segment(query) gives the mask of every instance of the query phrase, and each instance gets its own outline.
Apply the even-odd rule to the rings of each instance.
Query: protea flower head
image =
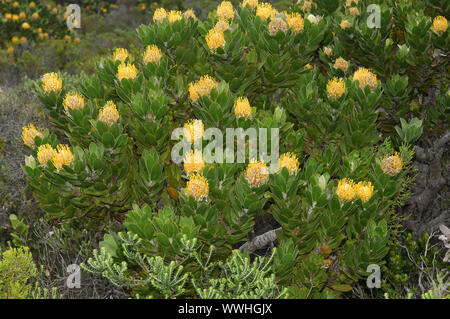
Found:
[[[265,163],[261,161],[257,161],[254,159],[252,159],[249,164],[246,170],[246,179],[251,186],[254,187],[259,187],[267,183],[267,182],[269,178],[269,172],[267,167]]]
[[[195,174],[190,177],[190,179],[187,183],[186,188],[186,192],[188,196],[192,196],[197,201],[201,201],[205,199],[207,199],[207,197],[209,193],[209,184],[207,179],[199,174]]]
[[[282,154],[279,158],[279,166],[280,172],[284,167],[288,170],[290,175],[293,175],[297,173],[299,169],[299,162],[295,154],[289,152]]]
[[[344,178],[338,182],[338,186],[336,190],[336,193],[341,200],[345,202],[351,201],[356,196],[356,192],[355,187],[353,180]]]
[[[36,129],[34,125],[30,123],[22,128],[22,139],[25,145],[26,145],[31,148],[35,148],[35,137],[38,136],[42,138],[43,134],[37,129]]]
[[[57,73],[51,72],[53,73],[48,73],[43,75],[42,80],[43,84],[42,82],[43,90],[46,92],[59,92],[62,88],[62,80]]]

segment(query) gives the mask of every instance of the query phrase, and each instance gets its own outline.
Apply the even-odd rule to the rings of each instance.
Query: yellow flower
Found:
[[[279,158],[279,166],[280,172],[284,167],[288,170],[290,175],[296,174],[298,172],[299,168],[299,162],[295,154],[293,154],[289,152],[282,154]]]
[[[38,162],[42,165],[46,165],[48,161],[53,159],[56,156],[57,152],[50,144],[43,144],[45,145],[40,145],[38,148],[37,156]]]
[[[20,12],[19,14],[19,18],[21,19],[25,19],[26,18],[26,14],[24,12]]]
[[[340,24],[341,29],[345,30],[346,29],[350,27],[351,25],[351,23],[347,20],[342,20]]]
[[[173,22],[178,21],[182,19],[182,15],[181,11],[171,10],[169,13],[167,18],[170,23],[175,23]]]
[[[213,88],[217,88],[217,84],[215,80],[211,77],[209,75],[205,75],[200,78],[197,82],[191,82],[189,86],[189,90],[190,98],[195,102],[199,98],[206,95],[209,95],[211,91]]]
[[[79,37],[76,37],[74,40],[75,43],[80,43],[80,41],[81,41]]]
[[[282,18],[278,17],[272,17],[268,27],[270,35],[274,35],[278,33],[279,31],[286,32],[287,30],[287,25],[285,21]]]
[[[214,51],[216,50],[220,47],[224,47],[225,43],[224,33],[217,28],[214,28],[210,30],[209,31],[205,38],[207,44],[210,50]]]
[[[4,18],[8,20],[12,19],[12,14],[10,13],[5,13],[4,17],[6,17]]]
[[[269,172],[265,163],[261,161],[257,161],[254,159],[252,159],[249,164],[246,170],[246,179],[251,186],[254,187],[259,187],[262,185],[266,184],[269,178]]]
[[[18,5],[19,5],[17,1],[16,1],[13,3],[13,7],[18,7]]]
[[[186,10],[183,14],[183,18],[187,19],[192,18],[195,20],[197,19],[197,18],[193,9],[190,9]]]
[[[291,28],[294,33],[297,33],[304,29],[304,21],[300,14],[298,13],[290,13],[292,14],[288,14],[286,19],[289,27]]]
[[[261,3],[257,5],[256,14],[259,17],[263,20],[267,20],[268,18],[273,16],[276,14],[276,10],[271,7],[273,6],[269,3]]]
[[[184,164],[184,169],[188,175],[192,175],[194,173],[198,173],[202,171],[205,165],[204,160],[202,154],[199,150],[196,149],[195,151],[191,151],[185,154],[185,156],[183,160]]]
[[[336,69],[339,69],[346,73],[347,70],[349,65],[347,61],[341,57],[337,58],[333,67]]]
[[[223,32],[229,29],[230,27],[229,22],[228,24],[227,20],[219,19],[219,20],[213,28],[219,31]]]
[[[116,48],[115,52],[114,53],[114,61],[119,61],[124,62],[129,55],[128,50],[124,48]]]
[[[11,40],[13,43],[18,43],[20,40],[18,36],[13,36]]]
[[[53,164],[58,171],[62,169],[64,165],[68,166],[72,164],[73,160],[73,155],[70,149],[67,145],[61,144],[57,146],[57,152],[52,159]]]
[[[123,63],[119,65],[118,69],[117,78],[118,76],[119,80],[126,79],[132,79],[136,78],[137,74],[137,70],[135,66],[133,64],[127,63]]]
[[[162,56],[162,54],[158,47],[155,45],[148,45],[144,54],[143,59],[144,63],[155,63],[159,64]]]
[[[23,44],[27,42],[27,38],[24,36],[23,35],[20,39],[20,42]]]
[[[381,162],[381,166],[384,173],[393,176],[397,174],[401,171],[403,166],[403,162],[398,153],[396,152],[394,155],[383,158]]]
[[[107,103],[100,109],[99,114],[99,121],[106,123],[109,125],[115,124],[119,118],[119,113],[113,101],[107,101]]]
[[[157,8],[159,9],[155,10],[153,17],[153,21],[156,22],[161,22],[167,17],[167,13],[165,9],[163,8]]]
[[[35,148],[35,137],[38,136],[42,138],[43,134],[37,129],[36,129],[34,125],[30,123],[28,126],[24,126],[22,129],[22,139],[25,145],[26,145],[31,148]]]
[[[40,19],[39,18],[39,14],[36,12],[32,14],[32,18],[36,20]]]
[[[78,93],[74,92],[69,92],[71,93],[67,93],[63,101],[63,105],[66,112],[69,109],[81,109],[83,108],[85,103],[84,98],[83,96]]]
[[[242,118],[240,117],[249,118],[251,115],[251,107],[247,98],[245,97],[239,97],[236,101],[234,105],[234,112],[237,118]]]
[[[349,10],[351,16],[359,16],[360,14],[360,13],[357,7],[351,7]]]
[[[310,12],[311,10],[312,5],[312,1],[309,1],[305,0],[303,3],[302,7],[302,11],[306,12]]]
[[[64,40],[68,41],[72,40],[71,39],[70,35],[65,35],[64,38]]]
[[[346,202],[350,201],[354,198],[356,194],[355,187],[353,180],[344,178],[344,179],[340,180],[338,184],[338,186],[336,190],[336,193],[341,200]]]
[[[242,3],[242,7],[246,7],[247,5],[250,6],[251,9],[253,9],[258,6],[258,0],[243,0]]]
[[[354,73],[353,77],[353,81],[358,81],[359,83],[360,88],[364,88],[368,85],[371,89],[372,88],[376,87],[378,83],[376,75],[367,69],[362,67],[361,67]]]
[[[62,88],[62,81],[59,77],[57,73],[51,72],[53,73],[48,73],[43,76],[42,78],[43,86],[43,90],[46,92],[57,92],[61,90]]]
[[[29,3],[29,7],[31,8],[35,8],[36,5],[35,2],[34,3],[33,1]]]
[[[217,8],[217,15],[219,18],[220,19],[224,19],[226,20],[235,18],[234,17],[234,9],[232,3],[229,1],[222,1],[220,5]]]
[[[186,192],[188,196],[192,196],[197,201],[202,201],[203,199],[207,199],[207,197],[209,193],[209,187],[208,180],[204,177],[198,174],[194,174],[187,183],[186,190]]]
[[[312,69],[311,63],[310,65],[309,63],[305,65],[306,68],[310,70]]]
[[[14,21],[18,21],[20,19],[19,16],[20,15],[14,14],[12,16],[12,20]]]
[[[339,98],[345,93],[346,89],[345,83],[344,82],[342,78],[339,78],[335,77],[327,82],[327,92],[329,97],[334,98]]]
[[[448,27],[448,22],[446,18],[442,16],[438,16],[434,18],[433,23],[433,29],[437,32],[442,33],[446,32],[446,31]]]
[[[7,48],[7,52],[11,54],[15,53],[14,52],[14,47],[10,46]]]
[[[324,48],[324,52],[327,56],[331,56],[333,52],[333,50],[331,48],[327,47]]]
[[[369,201],[372,196],[374,188],[373,187],[370,181],[365,181],[363,182],[359,182],[355,187],[356,193],[359,198],[364,202],[365,202]]]
[[[186,140],[193,144],[194,143],[198,140],[202,138],[204,133],[204,126],[201,120],[195,119],[196,120],[191,120],[186,123],[185,124],[183,130],[184,136]]]

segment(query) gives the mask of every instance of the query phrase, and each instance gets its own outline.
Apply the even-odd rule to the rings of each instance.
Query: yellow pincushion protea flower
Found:
[[[358,183],[355,187],[356,193],[359,198],[364,202],[365,202],[369,201],[372,196],[374,188],[371,183],[370,181],[364,181],[362,182],[358,182]]]
[[[298,172],[299,168],[299,162],[295,154],[293,154],[289,152],[282,154],[279,158],[279,163],[278,163],[280,171],[284,168],[288,170],[290,175],[296,174]]]
[[[223,20],[233,19],[234,17],[234,9],[232,3],[229,1],[222,1],[220,5],[217,8],[216,12],[219,19],[225,19]]]
[[[198,98],[202,97],[203,96],[209,95],[211,91],[213,88],[217,88],[217,84],[215,80],[211,77],[208,75],[204,75],[206,76],[202,76],[199,80],[195,82],[191,82],[189,86],[189,91],[190,97],[194,102],[198,100]]]
[[[205,38],[207,44],[210,50],[214,51],[221,47],[225,47],[225,42],[224,33],[220,30],[218,28],[214,28],[210,30],[209,31]]]
[[[34,125],[30,123],[22,128],[22,139],[25,145],[26,145],[31,148],[35,148],[35,137],[38,136],[42,138],[43,134],[37,129],[36,129]]]
[[[119,118],[120,115],[118,111],[116,106],[113,101],[107,101],[107,103],[100,109],[99,114],[99,118],[98,116],[99,121],[103,122],[109,125],[115,124]]]
[[[184,12],[183,13],[183,18],[187,19],[192,18],[195,20],[197,19],[197,18],[193,9],[189,9]]]
[[[304,21],[300,14],[298,13],[292,13],[287,15],[286,20],[288,25],[294,33],[297,33],[303,30],[304,26]]]
[[[155,10],[153,17],[153,21],[156,22],[162,22],[166,17],[167,19],[167,13],[165,9],[163,8],[157,8],[159,9]]]
[[[341,29],[345,30],[346,29],[350,27],[351,27],[351,23],[347,20],[342,20],[340,24]]]
[[[159,48],[155,45],[148,45],[144,53],[143,58],[144,63],[155,63],[159,64],[162,56],[162,54]]]
[[[35,8],[36,5],[35,2],[34,3],[33,1],[29,3],[29,7],[31,8]]]
[[[336,69],[343,70],[341,71],[346,72],[349,66],[349,64],[346,60],[341,57],[339,57],[335,62],[333,68]]]
[[[218,30],[219,31],[223,32],[229,29],[230,27],[229,22],[228,24],[227,20],[219,19],[219,21],[215,24],[214,29]]]
[[[71,93],[67,93],[63,101],[63,105],[66,112],[69,109],[81,109],[84,107],[85,103],[84,97],[78,93],[74,92],[69,92]]]
[[[43,76],[42,79],[43,84],[42,84],[44,92],[57,92],[61,90],[62,88],[62,81],[60,77],[59,77],[57,73],[51,72],[53,73],[48,73]]]
[[[251,186],[254,187],[259,187],[267,183],[267,182],[269,178],[269,172],[267,167],[264,162],[260,161],[256,161],[255,159],[252,159],[249,164],[246,170],[246,179]]]
[[[64,165],[69,166],[72,164],[73,160],[73,155],[70,149],[67,145],[61,144],[57,146],[57,152],[52,159],[52,162],[55,167],[58,171],[62,169]]]
[[[351,16],[359,16],[360,14],[360,13],[357,7],[351,7],[349,10]]]
[[[173,10],[171,10],[168,15],[167,17],[169,22],[172,23],[173,23],[182,19],[182,15],[181,11]]]
[[[114,53],[114,61],[119,61],[123,62],[125,61],[128,56],[129,58],[129,53],[127,49],[123,48],[117,48]]]
[[[193,151],[191,150],[190,152],[186,153],[184,159],[183,158],[184,165],[184,169],[188,175],[192,175],[193,173],[197,173],[201,172],[204,168],[205,164],[204,159],[201,152],[198,150]]]
[[[398,153],[396,152],[394,155],[383,158],[381,162],[381,167],[384,173],[393,176],[397,174],[401,171],[403,166],[403,162]]]
[[[279,31],[286,32],[288,27],[285,21],[280,17],[272,17],[268,27],[269,29],[269,33],[270,35],[274,35],[278,33]]]
[[[277,11],[274,9],[270,3],[261,3],[257,5],[256,14],[259,17],[263,20],[266,20],[271,17],[275,15]]]
[[[183,130],[184,136],[188,142],[193,143],[202,138],[204,133],[204,125],[202,121],[197,119],[193,119],[195,120],[191,120],[186,123],[185,124]]]
[[[356,196],[356,192],[355,187],[353,180],[344,178],[338,182],[338,186],[336,190],[336,193],[341,200],[346,202],[350,201]]]
[[[32,28],[31,27],[29,23],[25,22],[20,26],[25,30]]]
[[[194,174],[187,183],[186,188],[186,192],[188,196],[192,196],[197,201],[201,201],[205,199],[207,199],[207,197],[209,193],[209,185],[208,180],[204,177],[198,174]]]
[[[133,64],[129,63],[123,63],[119,65],[118,70],[117,76],[120,80],[125,79],[132,79],[136,78],[137,74],[137,70],[135,66]]]
[[[37,157],[38,161],[41,165],[46,165],[48,161],[52,160],[55,156],[56,156],[57,152],[50,144],[45,144],[38,147]]]
[[[346,89],[345,83],[344,82],[342,78],[340,78],[334,77],[334,78],[327,82],[327,92],[329,97],[334,98],[339,98],[345,93]]]
[[[258,6],[258,0],[243,0],[241,6],[245,8],[247,5],[252,9],[253,9]]]
[[[332,49],[328,47],[324,47],[324,50],[323,50],[325,54],[325,55],[330,56],[332,55],[333,51]]]
[[[442,16],[438,16],[434,18],[433,23],[433,28],[436,32],[441,33],[447,32],[446,31],[448,27],[448,22],[446,18]]]
[[[372,88],[376,87],[378,83],[376,75],[367,69],[362,67],[361,67],[354,73],[353,78],[354,81],[358,81],[359,83],[360,88],[364,89],[367,85],[371,88]]]
[[[237,118],[242,118],[240,117],[249,118],[251,115],[251,107],[247,98],[245,97],[238,97],[234,105],[234,112]]]

